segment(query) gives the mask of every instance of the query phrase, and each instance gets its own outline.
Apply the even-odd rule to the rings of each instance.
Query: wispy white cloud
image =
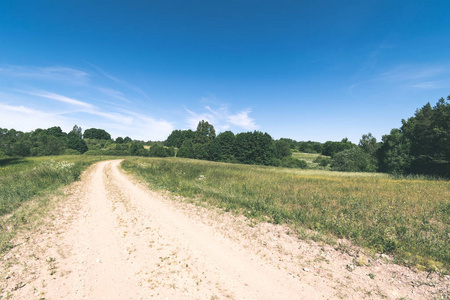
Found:
[[[143,90],[111,75],[98,68],[90,73],[70,68],[59,67],[0,66],[0,118],[2,127],[28,131],[38,128],[47,128],[53,126],[60,126],[67,132],[76,124],[85,129],[92,127],[102,128],[110,132],[112,136],[129,136],[134,139],[150,140],[164,140],[174,128],[172,123],[162,119],[155,118],[145,111],[135,109],[135,101],[144,100],[149,98]],[[133,100],[129,100],[129,94]]]
[[[147,101],[152,99],[145,93],[143,89],[124,80],[118,78],[108,73],[99,67],[93,64],[89,63],[88,64],[94,68],[101,74],[105,77],[121,85],[126,87],[131,90],[132,90],[137,93],[144,97]]]
[[[251,109],[247,109],[236,113],[230,113],[228,108],[225,104],[217,108],[212,108],[208,105],[203,107],[204,111],[199,113],[186,109],[187,113],[188,111],[187,123],[190,129],[196,129],[199,121],[204,120],[214,125],[214,126],[218,132],[228,130],[233,126],[246,130],[254,130],[258,128],[258,126],[253,118],[250,117]],[[203,97],[201,102],[205,102]]]
[[[27,79],[41,80],[60,81],[65,81],[70,82],[73,84],[77,84],[86,83],[89,79],[89,74],[83,71],[71,68],[63,67],[46,67],[24,66],[16,66],[8,66],[0,67],[0,75],[11,77],[15,77]]]
[[[23,131],[30,131],[39,128],[48,128],[56,125],[61,126],[65,130],[69,130],[74,124],[66,118],[59,115],[46,112],[30,108],[23,105],[11,105],[0,103],[0,113],[1,127],[10,129],[12,128]]]
[[[408,85],[405,86],[407,87],[422,89],[441,89],[450,87],[450,81],[423,81],[425,82],[420,82]]]
[[[389,71],[382,73],[380,77],[384,79],[396,81],[403,81],[420,80],[437,76],[440,76],[446,73],[448,73],[448,69],[441,66],[422,66],[406,65],[402,65],[404,66],[399,66]]]
[[[43,91],[39,91],[41,92],[26,92],[27,94],[41,97],[69,104],[81,107],[88,109],[94,109],[94,106],[88,103],[71,98],[61,95],[54,93]]]
[[[251,111],[250,109],[247,109],[236,114],[228,116],[227,118],[230,123],[234,125],[242,128],[248,130],[254,130],[258,128],[256,124],[254,119],[249,116],[249,115]]]
[[[123,92],[113,89],[101,87],[99,87],[98,90],[105,95],[119,99],[124,101],[128,103],[132,102],[127,98]]]
[[[379,86],[384,85],[388,87],[410,88],[419,89],[437,89],[450,88],[450,68],[446,66],[424,65],[411,65],[401,65],[367,79],[350,85],[348,89],[350,93],[358,87],[366,87],[369,85],[375,85]]]

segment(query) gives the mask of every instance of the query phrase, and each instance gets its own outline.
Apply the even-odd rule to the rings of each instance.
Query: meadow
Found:
[[[371,253],[392,253],[398,262],[427,270],[436,270],[447,273],[450,269],[450,181],[417,177],[395,177],[385,174],[332,172],[324,170],[304,170],[220,163],[176,158],[126,158],[122,165],[123,169],[137,175],[149,183],[151,188],[167,190],[190,199],[195,202],[199,201],[258,220],[288,224],[297,234],[333,244],[340,238],[347,238],[357,245],[361,246]],[[309,229],[317,234],[311,235]]]
[[[30,224],[43,213],[50,203],[49,199],[49,195],[60,187],[69,184],[78,179],[82,172],[91,164],[98,161],[108,159],[108,157],[71,155],[72,156],[58,156],[27,158],[8,158],[0,159],[0,254],[11,247],[10,242],[17,229],[26,224]],[[33,205],[26,206],[31,202]]]

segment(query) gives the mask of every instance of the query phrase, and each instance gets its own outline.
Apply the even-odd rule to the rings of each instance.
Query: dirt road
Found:
[[[286,228],[269,224],[252,225],[248,220],[208,209],[171,200],[147,189],[119,170],[120,160],[97,163],[73,189],[72,194],[54,217],[50,227],[26,239],[23,247],[18,247],[5,259],[19,261],[10,267],[5,290],[10,288],[13,298],[24,299],[225,299],[288,299],[375,298],[407,296],[413,298],[424,296],[426,286],[411,292],[411,285],[400,284],[404,277],[398,277],[394,283],[387,282],[395,272],[404,276],[406,271],[400,267],[390,265],[391,271],[379,270],[377,283],[367,275],[369,271],[361,267],[353,273],[345,265],[351,258],[329,247],[303,242],[286,234]]]

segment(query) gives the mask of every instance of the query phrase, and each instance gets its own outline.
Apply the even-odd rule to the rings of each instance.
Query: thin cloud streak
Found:
[[[64,67],[42,67],[20,66],[8,66],[6,67],[0,68],[0,75],[4,75],[10,77],[18,77],[28,79],[40,80],[61,81],[65,81],[70,82],[73,84],[80,84],[88,82],[89,74],[87,73],[76,69]]]
[[[236,114],[228,116],[227,118],[230,123],[236,126],[243,128],[247,130],[255,130],[259,127],[255,124],[255,120],[249,116],[249,115],[251,111],[252,110],[248,109],[240,112]]]
[[[25,92],[30,95],[46,98],[73,105],[78,106],[89,109],[94,109],[94,106],[88,103],[71,98],[61,95],[49,92]]]
[[[125,81],[111,75],[97,66],[91,63],[86,63],[88,64],[94,68],[105,77],[130,89],[138,93],[142,96],[147,100],[151,101],[151,98],[139,87],[131,84]]]
[[[190,129],[196,129],[199,121],[203,120],[207,121],[216,127],[217,131],[223,131],[228,130],[232,126],[238,127],[245,130],[255,130],[259,128],[254,119],[249,116],[251,109],[247,109],[234,114],[230,114],[226,105],[222,105],[219,109],[214,109],[209,106],[205,106],[204,109],[207,111],[202,113],[197,113],[185,108],[189,115],[186,121]]]

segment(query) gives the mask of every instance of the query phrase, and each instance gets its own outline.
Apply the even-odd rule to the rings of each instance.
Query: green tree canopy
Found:
[[[249,164],[253,164],[270,165],[274,158],[274,143],[272,137],[268,134],[257,131],[252,132],[240,133],[235,136],[234,151],[234,155],[237,161],[242,163]]]
[[[371,156],[359,147],[352,147],[352,148],[344,150],[335,154],[332,160],[331,166],[332,170],[350,172],[376,172],[376,166]]]
[[[111,140],[111,135],[104,130],[102,129],[91,128],[86,130],[85,131],[83,137],[83,138],[88,139]]]
[[[285,140],[284,140],[281,139],[274,142],[275,149],[274,150],[274,154],[276,158],[281,159],[284,157],[287,157],[292,155],[292,153],[290,149],[290,144]]]
[[[213,126],[206,121],[202,120],[198,124],[195,134],[194,142],[196,143],[205,144],[208,142],[213,140],[216,136],[215,130]]]

